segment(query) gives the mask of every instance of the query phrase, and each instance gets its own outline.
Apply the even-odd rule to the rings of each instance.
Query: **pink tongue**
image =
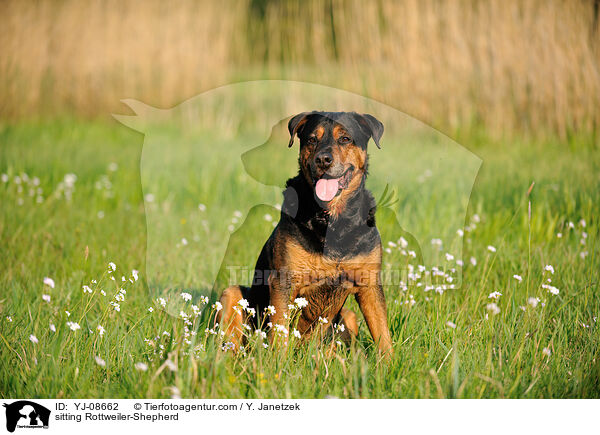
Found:
[[[323,201],[327,202],[333,199],[337,193],[339,188],[338,179],[324,179],[322,178],[317,181],[315,188],[316,194],[319,199]]]

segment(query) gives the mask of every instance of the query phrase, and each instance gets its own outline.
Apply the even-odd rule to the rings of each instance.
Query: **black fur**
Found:
[[[366,168],[360,185],[348,199],[342,212],[335,218],[331,217],[315,198],[314,189],[307,181],[302,172],[287,181],[281,213],[280,221],[263,247],[256,263],[252,288],[243,288],[244,297],[262,313],[264,309],[269,303],[269,276],[276,273],[273,258],[275,236],[279,231],[287,234],[297,241],[305,250],[338,260],[349,259],[362,254],[368,254],[381,243],[380,236],[375,224],[376,203],[372,195],[365,187],[367,173]],[[303,147],[307,136],[318,124],[323,125],[341,123],[351,136],[355,144],[365,150],[371,137],[379,147],[379,140],[383,132],[383,125],[370,115],[362,115],[352,112],[305,112],[292,118],[289,123],[291,147],[296,133]]]

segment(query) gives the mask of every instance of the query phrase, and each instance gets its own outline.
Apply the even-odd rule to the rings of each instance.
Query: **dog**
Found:
[[[263,247],[257,260],[251,287],[235,285],[225,289],[220,297],[221,309],[214,320],[222,326],[236,348],[242,343],[244,323],[250,323],[247,310],[240,309],[238,302],[244,298],[257,314],[254,318],[254,327],[260,327],[266,323],[261,315],[267,316],[271,326],[284,325],[296,298],[305,298],[305,304],[298,316],[297,329],[305,341],[319,328],[330,328],[336,323],[344,341],[351,341],[358,333],[357,314],[343,307],[349,295],[354,295],[372,336],[380,351],[389,355],[393,346],[387,320],[387,309],[381,282],[381,238],[375,223],[376,202],[365,186],[368,170],[367,144],[371,138],[379,149],[384,125],[372,115],[352,112],[313,112],[299,113],[288,121],[289,147],[293,146],[296,136],[300,140],[299,163],[299,174],[286,182],[280,220]]]

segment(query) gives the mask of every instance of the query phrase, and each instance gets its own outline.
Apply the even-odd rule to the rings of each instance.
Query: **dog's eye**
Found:
[[[341,144],[347,144],[351,142],[353,140],[349,137],[347,136],[343,136],[337,141]]]
[[[316,137],[312,136],[310,138],[309,136],[307,143],[308,141],[308,144],[312,145],[316,144],[316,141],[317,143]]]

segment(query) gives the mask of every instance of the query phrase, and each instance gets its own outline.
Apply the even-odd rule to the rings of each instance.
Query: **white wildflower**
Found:
[[[31,334],[29,337],[29,339],[32,343],[37,344],[38,344],[39,341],[35,335]]]
[[[503,295],[498,291],[494,291],[488,295],[488,298],[492,299],[496,299]]]
[[[501,310],[500,309],[496,303],[491,303],[486,305],[486,309],[494,315],[495,315],[499,314]]]
[[[137,362],[134,366],[136,370],[140,371],[144,371],[144,372],[148,370],[148,365],[142,362]]]
[[[42,297],[43,300],[48,303],[51,301],[51,296],[47,294],[43,294]]]
[[[273,305],[269,305],[265,310],[266,314],[269,315],[274,315],[276,312],[276,310],[274,306]]]
[[[52,288],[55,288],[55,283],[53,279],[48,277],[45,277],[43,280],[43,284],[48,286]]]
[[[487,247],[488,251],[493,252],[491,253],[495,253],[497,251],[495,247],[491,245],[488,245]]]
[[[182,292],[181,295],[181,297],[186,301],[190,301],[192,299],[192,295],[191,294],[186,292]]]
[[[164,364],[171,372],[177,371],[177,366],[172,360],[168,359],[167,359]]]
[[[455,323],[451,321],[447,321],[446,323],[446,327],[447,326],[453,329],[457,328]]]
[[[273,329],[277,332],[287,336],[288,335],[288,331],[285,327],[284,325],[276,324],[275,324]]]
[[[67,324],[72,331],[76,331],[80,329],[80,325],[79,324],[75,322],[70,322],[71,321],[67,322]]]
[[[514,273],[513,278],[516,279],[519,283],[522,282],[522,277],[520,275],[516,274],[515,275]]]
[[[308,305],[308,301],[304,298],[300,297],[294,300],[295,305],[299,308],[301,309],[307,306]]]
[[[552,265],[546,265],[544,268],[545,271],[549,271],[552,274],[554,274],[554,269]]]
[[[98,356],[95,356],[95,360],[96,362],[99,366],[104,368],[106,365],[106,364],[105,360],[104,360]]]

